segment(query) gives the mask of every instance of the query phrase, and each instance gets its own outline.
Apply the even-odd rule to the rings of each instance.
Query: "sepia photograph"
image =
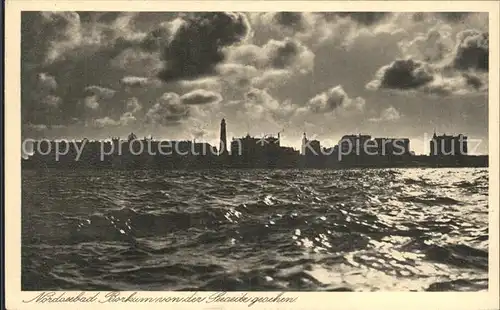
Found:
[[[31,301],[48,302],[61,294],[41,292],[77,291],[81,299],[98,291],[273,292],[274,302],[293,302],[293,292],[488,292],[491,288],[491,209],[498,215],[498,201],[491,202],[491,166],[498,152],[498,136],[491,136],[491,121],[498,122],[491,114],[489,85],[490,51],[489,47],[490,13],[486,11],[444,11],[350,10],[291,10],[171,11],[167,4],[164,11],[96,10],[24,10],[20,12],[19,54],[20,146],[20,291],[33,292]],[[100,295],[113,301],[142,302],[134,293],[126,301],[117,295]],[[208,298],[224,300],[226,293]]]

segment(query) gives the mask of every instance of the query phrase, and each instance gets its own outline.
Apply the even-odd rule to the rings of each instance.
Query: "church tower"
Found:
[[[227,140],[226,135],[226,124],[225,119],[222,119],[220,127],[220,138],[219,155],[226,155],[228,152]]]

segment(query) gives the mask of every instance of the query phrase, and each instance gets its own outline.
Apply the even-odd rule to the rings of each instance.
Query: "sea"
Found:
[[[475,168],[413,169],[280,170],[202,170],[168,171],[146,170],[125,171],[111,170],[23,170],[22,178],[22,290],[226,291],[483,291],[488,289],[488,170]]]

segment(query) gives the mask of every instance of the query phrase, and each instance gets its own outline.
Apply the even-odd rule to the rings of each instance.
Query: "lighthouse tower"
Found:
[[[220,127],[220,139],[219,152],[219,156],[223,155],[227,155],[228,151],[227,148],[228,148],[227,144],[226,129],[226,124],[225,119],[222,119]]]
[[[305,131],[303,134],[301,150],[301,155],[306,155],[306,148],[308,141]]]

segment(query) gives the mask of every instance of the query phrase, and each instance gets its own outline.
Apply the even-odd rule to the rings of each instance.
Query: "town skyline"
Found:
[[[442,132],[432,132],[432,134],[424,133],[420,139],[413,139],[396,135],[377,136],[364,132],[356,132],[344,133],[337,139],[326,139],[322,140],[319,136],[313,133],[303,132],[299,137],[294,137],[298,143],[287,144],[286,141],[291,141],[283,138],[284,134],[284,130],[273,133],[263,133],[254,135],[249,132],[239,136],[231,135],[231,133],[227,128],[225,119],[223,119],[226,132],[226,145],[228,145],[233,141],[249,137],[255,138],[265,142],[266,137],[277,138],[282,146],[289,147],[299,151],[302,147],[303,140],[306,135],[309,140],[317,140],[321,142],[322,147],[331,148],[339,144],[345,136],[361,136],[366,135],[372,138],[393,139],[407,139],[412,142],[410,151],[416,155],[427,155],[429,151],[429,141],[434,136],[458,136],[462,135],[466,136],[471,147],[469,150],[469,155],[487,155],[489,154],[480,152],[481,148],[482,140],[471,138],[466,133]],[[23,158],[27,154],[24,146],[26,142],[43,140],[48,141],[76,141],[80,142],[84,140],[102,142],[115,140],[120,140],[124,141],[129,140],[132,135],[138,140],[169,141],[181,141],[201,143],[205,143],[216,148],[220,148],[221,138],[208,141],[202,138],[198,139],[194,137],[181,137],[177,139],[173,139],[166,136],[153,136],[152,134],[142,135],[131,132],[123,136],[119,135],[115,136],[110,136],[106,138],[94,139],[90,137],[72,138],[60,138],[52,139],[44,137],[23,139],[22,148]],[[219,134],[221,131],[221,127],[219,127]],[[415,144],[418,147],[414,148]]]
[[[299,150],[281,144],[280,131],[276,136],[266,135],[259,137],[246,136],[228,141],[226,122],[223,118],[220,124],[220,139],[218,148],[208,143],[185,140],[157,140],[152,137],[139,138],[131,132],[125,140],[115,136],[108,140],[89,140],[71,141],[31,140],[31,151],[27,151],[26,139],[22,144],[22,152],[31,156],[23,156],[23,166],[30,167],[88,168],[90,164],[103,168],[116,168],[120,169],[133,167],[150,168],[154,167],[162,169],[168,166],[172,169],[211,168],[311,168],[384,167],[399,167],[403,168],[426,167],[483,167],[488,165],[488,156],[474,156],[469,151],[468,137],[462,134],[454,135],[439,135],[434,133],[429,143],[429,154],[416,155],[411,149],[411,141],[407,138],[382,138],[369,135],[344,135],[340,141],[326,146],[321,141],[309,138],[303,133],[301,149]]]

